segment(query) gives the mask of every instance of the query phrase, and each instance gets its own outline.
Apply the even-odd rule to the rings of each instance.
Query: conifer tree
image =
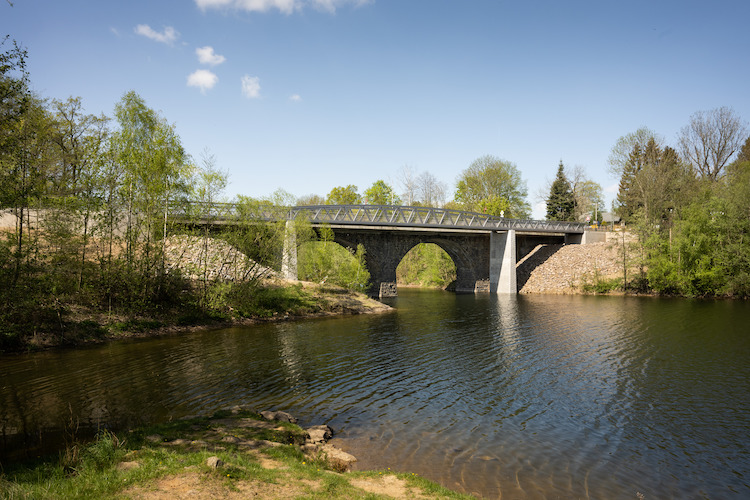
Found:
[[[624,166],[619,185],[618,195],[617,193],[618,214],[624,221],[629,222],[634,214],[640,206],[635,193],[635,178],[642,168],[644,155],[640,146],[635,144]]]
[[[560,161],[556,178],[551,187],[549,196],[546,201],[547,207],[547,220],[568,221],[574,219],[575,197],[572,188],[564,172],[564,164]]]

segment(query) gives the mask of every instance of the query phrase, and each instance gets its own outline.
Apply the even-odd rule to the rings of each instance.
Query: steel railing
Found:
[[[173,207],[171,212],[174,217],[190,217],[198,221],[229,222],[233,220],[252,219],[268,221],[291,220],[305,220],[317,224],[381,226],[390,226],[420,228],[509,230],[528,232],[582,233],[586,227],[584,223],[513,219],[472,212],[428,207],[377,205],[325,205],[282,207],[264,204],[211,203],[190,202]]]

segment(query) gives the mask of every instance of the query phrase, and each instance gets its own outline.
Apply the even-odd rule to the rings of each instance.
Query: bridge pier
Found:
[[[509,230],[506,232],[494,232],[490,233],[490,261],[489,265],[490,281],[490,293],[505,294],[517,294],[516,261],[516,234],[515,230]]]
[[[296,229],[294,221],[291,220],[286,222],[282,254],[281,271],[282,277],[288,280],[296,281],[298,279],[297,258],[296,233]]]

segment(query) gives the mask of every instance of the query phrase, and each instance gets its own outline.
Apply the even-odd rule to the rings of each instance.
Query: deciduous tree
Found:
[[[376,180],[364,193],[364,199],[367,204],[376,205],[399,205],[401,202],[400,198],[395,193],[392,187],[382,180]]]
[[[614,177],[621,178],[628,167],[628,164],[631,159],[631,154],[636,146],[642,151],[645,150],[646,146],[650,140],[654,140],[657,146],[662,146],[663,139],[646,127],[642,127],[637,130],[624,136],[620,137],[612,148],[608,160],[610,174]]]
[[[358,194],[356,185],[348,185],[344,187],[340,186],[334,187],[327,196],[326,201],[327,204],[338,205],[349,205],[362,203],[361,196]]]
[[[455,196],[456,203],[464,210],[480,212],[514,218],[528,218],[530,214],[530,206],[526,200],[527,188],[516,165],[510,162],[488,155],[477,159],[459,176]]]
[[[138,256],[139,276],[144,278],[142,293],[144,299],[153,291],[158,291],[161,282],[147,277],[158,276],[164,272],[164,239],[166,235],[170,203],[180,195],[186,194],[188,190],[186,182],[191,165],[173,126],[153,110],[147,107],[145,101],[133,91],[128,91],[116,106],[115,113],[120,128],[113,134],[112,143],[116,158],[123,168],[122,188],[127,208],[127,261],[132,270]],[[155,245],[155,238],[162,237],[162,245]],[[153,284],[157,289],[151,290]]]
[[[439,181],[432,173],[424,171],[416,179],[418,198],[419,202],[424,206],[437,207],[441,207],[445,204],[446,188],[447,190],[445,183]]]
[[[701,177],[714,181],[723,175],[724,170],[737,152],[739,152],[747,135],[746,125],[734,111],[727,107],[721,107],[707,111],[700,111],[693,114],[688,125],[681,129],[679,138],[680,150],[685,160],[689,162]]]

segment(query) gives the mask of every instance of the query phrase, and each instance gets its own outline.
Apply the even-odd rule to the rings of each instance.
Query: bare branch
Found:
[[[679,147],[684,159],[688,161],[701,176],[713,180],[718,179],[726,166],[740,149],[747,134],[747,129],[744,122],[730,108],[723,107],[707,111],[700,111],[693,114],[688,125],[681,130],[679,140]]]

